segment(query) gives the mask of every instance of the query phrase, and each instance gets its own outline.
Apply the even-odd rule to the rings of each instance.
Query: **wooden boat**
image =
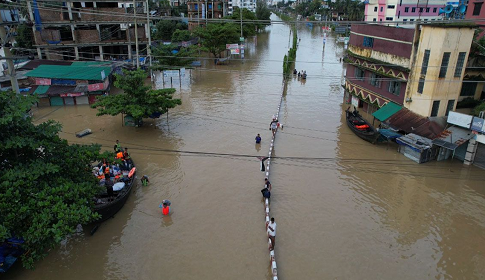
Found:
[[[355,110],[351,113],[348,108],[346,111],[346,116],[347,124],[352,131],[359,137],[369,142],[374,144],[379,136],[379,132],[371,125]]]
[[[136,169],[134,164],[132,160],[132,168],[130,172],[132,175],[129,179],[125,184],[124,188],[119,191],[114,191],[114,196],[109,196],[106,192],[96,197],[97,200],[94,207],[93,211],[101,215],[101,219],[94,221],[94,223],[99,223],[104,221],[112,217],[123,207],[127,200],[133,188],[136,184]]]

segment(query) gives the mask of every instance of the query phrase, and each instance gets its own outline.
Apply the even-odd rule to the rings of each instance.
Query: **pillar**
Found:
[[[77,46],[74,47],[75,55],[75,60],[79,60],[79,50]]]
[[[473,163],[477,148],[477,141],[474,139],[470,139],[468,144],[466,153],[464,161],[465,166],[466,165],[471,165],[471,163]]]
[[[129,45],[128,46],[128,59],[130,59],[131,61],[132,57],[132,48],[131,44]]]
[[[100,45],[99,47],[100,59],[102,61],[104,61],[103,48],[104,47]]]
[[[40,47],[37,47],[37,49],[38,59],[42,59],[42,53]]]

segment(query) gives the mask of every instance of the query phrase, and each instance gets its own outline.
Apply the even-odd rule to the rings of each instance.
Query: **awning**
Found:
[[[471,131],[458,127],[452,126],[440,133],[438,137],[432,141],[433,144],[450,150],[454,150],[474,137],[474,135]]]
[[[395,139],[403,136],[403,135],[396,132],[392,130],[388,129],[379,129],[379,133],[384,137],[389,140],[390,139]]]
[[[411,133],[396,139],[396,142],[400,145],[405,145],[418,152],[422,152],[424,150],[431,148],[432,144],[432,142],[430,139]]]
[[[402,109],[402,106],[400,106],[392,102],[389,102],[371,115],[375,116],[374,117],[381,121],[384,121]]]
[[[49,86],[45,85],[41,85],[39,86],[38,86],[36,90],[35,89],[34,94],[46,94],[49,88]]]

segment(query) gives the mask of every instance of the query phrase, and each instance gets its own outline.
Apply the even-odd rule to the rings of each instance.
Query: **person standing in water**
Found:
[[[171,202],[168,200],[163,200],[161,206],[160,204],[160,208],[162,208],[162,213],[164,216],[169,215],[170,211]]]
[[[261,139],[260,134],[256,134],[258,135],[255,137],[256,144],[260,144],[261,143]]]

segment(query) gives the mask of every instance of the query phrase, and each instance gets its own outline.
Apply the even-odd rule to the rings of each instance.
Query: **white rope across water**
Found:
[[[272,280],[278,280],[277,270],[276,257],[275,259],[274,247],[271,251],[272,245],[268,235],[268,246],[270,257],[271,266],[272,274]],[[271,156],[273,151],[274,145],[275,136],[279,129],[279,125],[278,125],[274,135],[272,135],[268,156],[269,157],[267,163],[266,171],[265,176],[269,179],[270,170]],[[265,197],[265,217],[266,233],[270,222],[270,216],[269,199]],[[283,98],[283,93],[282,93],[278,107],[277,113],[275,115],[276,119],[279,120],[279,114],[281,105]]]

